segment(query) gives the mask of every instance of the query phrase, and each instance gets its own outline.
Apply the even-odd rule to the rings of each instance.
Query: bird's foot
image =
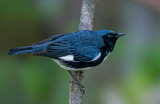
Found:
[[[77,84],[79,88],[83,93],[84,95],[85,91],[85,87],[77,80],[73,81],[68,81],[71,83]]]
[[[83,93],[84,94],[85,92],[85,88],[77,78],[73,75],[71,71],[68,71],[72,77],[75,81],[69,81],[76,84],[77,84],[79,88]]]

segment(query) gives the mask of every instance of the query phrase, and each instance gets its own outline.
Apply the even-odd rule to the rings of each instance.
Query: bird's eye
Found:
[[[107,34],[108,39],[109,38],[112,38],[114,36],[111,34]]]

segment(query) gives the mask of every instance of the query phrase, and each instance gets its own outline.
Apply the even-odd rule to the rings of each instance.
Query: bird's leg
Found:
[[[84,88],[85,88],[80,82],[76,77],[75,79],[75,77],[72,73],[72,72],[68,70],[68,71],[72,77],[73,77],[76,82],[77,86],[78,84],[79,89],[83,91],[84,94],[85,92]],[[74,83],[73,81],[72,83]]]

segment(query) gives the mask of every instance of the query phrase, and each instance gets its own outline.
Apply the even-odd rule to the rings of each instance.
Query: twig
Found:
[[[94,16],[95,6],[97,0],[83,0],[82,5],[81,14],[80,18],[79,31],[84,30],[91,30],[93,26],[93,20]],[[83,95],[84,94],[82,90],[81,91],[76,83],[70,83],[70,89],[69,100],[69,104],[81,104]],[[84,85],[84,71],[71,71],[72,75],[74,75],[75,78],[83,85]],[[75,82],[75,79],[72,77],[71,76],[70,82]]]

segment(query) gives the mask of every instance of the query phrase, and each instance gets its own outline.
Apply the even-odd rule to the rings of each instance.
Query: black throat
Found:
[[[105,46],[104,45],[101,49],[105,52],[107,51],[108,52],[112,52],[115,45],[117,39],[106,39],[104,40]]]

